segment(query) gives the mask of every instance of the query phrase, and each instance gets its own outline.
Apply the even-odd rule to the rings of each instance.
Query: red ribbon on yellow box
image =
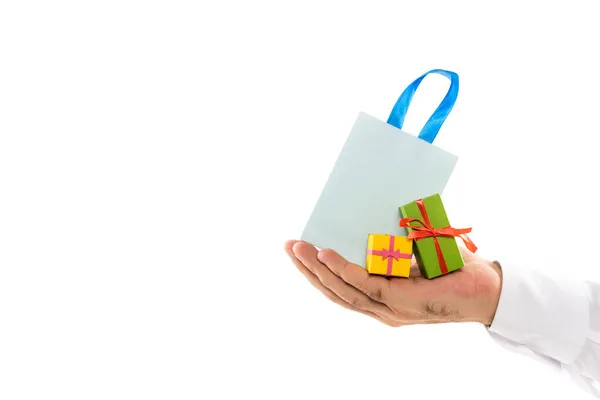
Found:
[[[424,204],[422,199],[420,199],[415,202],[417,204],[423,218],[423,220],[416,218],[404,218],[400,220],[400,226],[404,228],[409,228],[413,231],[408,236],[409,239],[419,240],[424,238],[433,237],[439,262],[441,272],[444,274],[448,273],[448,268],[438,240],[439,236],[448,237],[457,237],[462,239],[468,249],[474,253],[477,251],[477,247],[466,234],[471,232],[472,228],[463,228],[459,229],[450,227],[436,228],[432,227]],[[412,226],[408,224],[411,222],[418,222],[423,226]]]

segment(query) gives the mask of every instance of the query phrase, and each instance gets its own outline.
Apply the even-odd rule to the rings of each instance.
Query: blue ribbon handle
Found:
[[[457,74],[450,71],[438,69],[434,69],[424,74],[409,85],[403,92],[394,106],[388,119],[387,123],[401,129],[403,125],[405,117],[414,94],[422,81],[427,75],[434,73],[440,74],[450,79],[451,83],[446,95],[440,104],[423,127],[418,137],[432,144],[439,131],[454,105],[458,94],[459,86],[459,78]]]

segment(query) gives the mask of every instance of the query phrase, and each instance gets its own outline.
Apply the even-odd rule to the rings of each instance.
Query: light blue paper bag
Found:
[[[405,229],[399,227],[400,214],[399,207],[416,199],[443,192],[457,161],[457,157],[431,144],[455,103],[459,87],[458,74],[443,70],[433,70],[426,73],[410,84],[400,96],[389,117],[387,123],[364,113],[360,113],[319,198],[300,239],[318,247],[333,249],[352,263],[365,267],[368,233],[406,235]],[[414,94],[422,80],[430,73],[440,74],[450,79],[451,83],[447,94],[425,125],[417,138],[401,130],[409,106]]]

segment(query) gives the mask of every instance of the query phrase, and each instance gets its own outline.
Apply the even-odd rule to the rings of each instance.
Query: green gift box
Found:
[[[476,252],[476,246],[462,234],[468,233],[472,229],[456,229],[451,227],[440,195],[436,194],[412,202],[399,208],[402,215],[401,226],[407,228],[410,237],[415,239],[414,253],[422,276],[431,279],[459,269],[465,265],[455,237],[463,239],[471,251]]]

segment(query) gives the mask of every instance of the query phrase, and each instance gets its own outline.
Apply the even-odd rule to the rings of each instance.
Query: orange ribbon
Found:
[[[449,226],[441,228],[435,228],[431,226],[431,223],[422,199],[416,201],[423,218],[423,220],[416,218],[404,218],[400,220],[400,226],[404,228],[409,228],[413,230],[408,236],[409,239],[419,240],[424,238],[433,237],[442,275],[448,273],[447,265],[437,237],[457,237],[463,240],[466,246],[471,252],[475,253],[478,249],[466,234],[471,232],[472,228],[457,229]],[[411,222],[418,222],[423,226],[412,226],[408,224]]]

